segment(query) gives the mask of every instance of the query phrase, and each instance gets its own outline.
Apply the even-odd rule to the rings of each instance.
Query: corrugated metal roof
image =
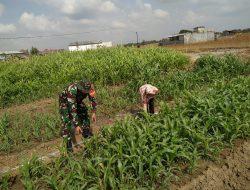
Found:
[[[180,36],[184,36],[186,33],[182,34],[178,34],[170,36],[168,36],[168,38]]]

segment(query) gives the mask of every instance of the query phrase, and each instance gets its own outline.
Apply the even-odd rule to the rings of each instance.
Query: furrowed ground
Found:
[[[127,117],[122,121],[117,121],[111,126],[104,127],[91,139],[84,141],[86,149],[84,155],[71,155],[58,158],[48,165],[41,162],[35,157],[20,169],[20,173],[23,187],[27,189],[110,189],[165,188],[178,172],[190,171],[196,167],[196,163],[201,159],[213,159],[225,147],[231,145],[236,138],[248,138],[250,133],[249,120],[250,107],[249,100],[249,75],[250,69],[249,60],[243,60],[233,55],[226,55],[221,57],[211,56],[202,56],[190,69],[190,62],[186,55],[163,48],[145,48],[141,49],[129,48],[115,48],[95,51],[53,54],[42,57],[33,57],[25,61],[4,63],[0,69],[1,88],[0,95],[0,103],[3,108],[1,112],[0,135],[1,143],[0,148],[1,154],[23,150],[37,143],[45,142],[58,137],[59,123],[56,101],[52,100],[45,110],[38,112],[39,106],[27,112],[5,108],[15,104],[26,103],[43,98],[55,97],[58,92],[68,83],[86,77],[95,83],[100,107],[100,117],[112,117],[123,110],[135,109],[138,104],[138,87],[146,82],[156,85],[161,91],[158,97],[159,114],[151,117],[143,114],[138,117]],[[12,185],[8,181],[8,176],[3,176],[0,187],[5,188]]]

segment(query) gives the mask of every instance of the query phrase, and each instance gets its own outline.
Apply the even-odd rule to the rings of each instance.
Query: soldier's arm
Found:
[[[79,120],[77,112],[77,103],[76,99],[77,93],[77,87],[76,85],[72,85],[68,87],[67,99],[68,101],[70,112],[72,116],[72,123],[75,128],[78,126],[79,126]]]
[[[91,87],[88,95],[89,99],[89,100],[91,103],[92,108],[92,112],[96,112],[97,102],[96,104],[95,92],[96,94],[93,84],[91,84]]]

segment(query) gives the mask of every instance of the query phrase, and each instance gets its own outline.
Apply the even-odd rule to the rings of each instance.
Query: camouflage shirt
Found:
[[[69,112],[72,118],[72,122],[74,127],[80,126],[79,125],[79,120],[78,116],[79,112],[78,109],[85,106],[83,102],[83,100],[87,97],[88,97],[92,107],[92,111],[95,112],[96,110],[97,103],[96,103],[94,86],[90,82],[84,81],[80,81],[71,84],[62,92],[62,96],[60,96],[66,99],[64,100],[67,100]]]

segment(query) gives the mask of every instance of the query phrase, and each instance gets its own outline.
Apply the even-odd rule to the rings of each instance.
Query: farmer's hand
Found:
[[[153,90],[154,95],[155,94],[158,94],[159,92],[158,88],[157,90]]]
[[[77,126],[75,129],[75,133],[78,134],[82,134],[82,130],[80,126]]]
[[[92,121],[95,122],[96,122],[96,113],[92,113]]]

